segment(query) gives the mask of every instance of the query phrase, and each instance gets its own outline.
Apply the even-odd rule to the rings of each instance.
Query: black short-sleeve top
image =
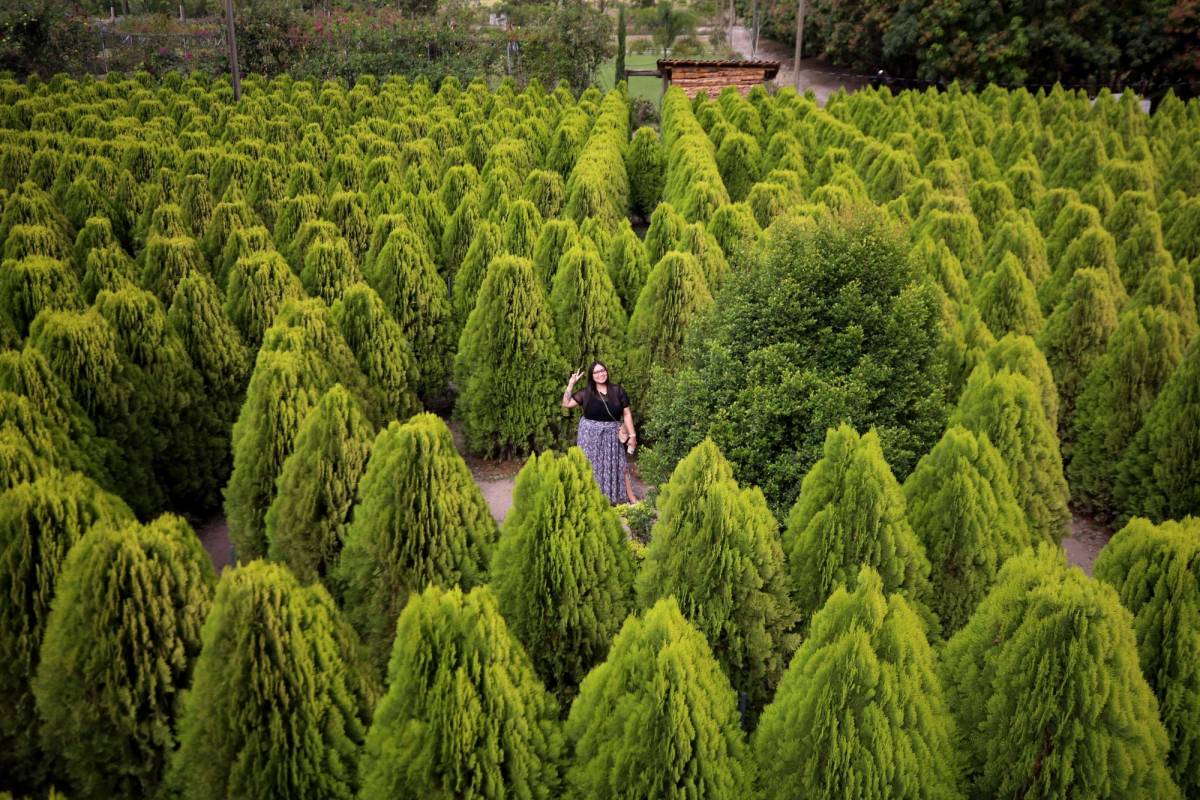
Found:
[[[576,392],[572,397],[578,405],[584,409],[584,419],[598,421],[615,421],[619,422],[623,420],[623,410],[630,405],[628,397],[624,390],[619,385],[611,384],[607,387],[607,394],[595,393],[586,388]]]

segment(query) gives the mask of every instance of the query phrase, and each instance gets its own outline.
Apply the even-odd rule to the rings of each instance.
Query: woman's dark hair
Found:
[[[594,377],[594,371],[597,366],[604,368],[607,374],[608,368],[604,363],[597,360],[592,363],[588,370],[587,380],[589,396],[594,397],[597,393],[596,385]],[[606,385],[613,385],[610,374],[609,379],[606,381]]]

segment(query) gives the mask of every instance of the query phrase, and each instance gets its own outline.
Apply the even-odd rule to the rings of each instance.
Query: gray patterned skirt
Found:
[[[624,483],[627,466],[626,452],[618,437],[619,422],[589,420],[585,418],[580,420],[577,437],[577,444],[583,451],[592,465],[594,477],[602,492],[613,505],[627,502]]]

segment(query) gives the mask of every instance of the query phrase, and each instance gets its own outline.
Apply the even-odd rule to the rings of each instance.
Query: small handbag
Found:
[[[628,431],[622,426],[618,428],[618,439],[621,444],[626,446],[627,451],[631,453],[632,452],[627,445],[629,438]],[[614,422],[617,422],[620,426],[620,421],[613,416],[609,407],[605,399],[602,396],[601,401],[605,408],[606,412]]]

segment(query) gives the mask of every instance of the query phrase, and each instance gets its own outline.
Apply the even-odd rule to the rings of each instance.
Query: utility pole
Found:
[[[794,81],[797,92],[801,91],[801,74],[800,69],[802,54],[802,46],[805,8],[805,0],[798,0],[796,31],[796,39],[794,61]]]
[[[240,101],[241,92],[240,81],[240,70],[238,62],[238,56],[234,15],[233,0],[225,0],[225,5],[228,51],[231,73],[232,84],[235,101]]]

